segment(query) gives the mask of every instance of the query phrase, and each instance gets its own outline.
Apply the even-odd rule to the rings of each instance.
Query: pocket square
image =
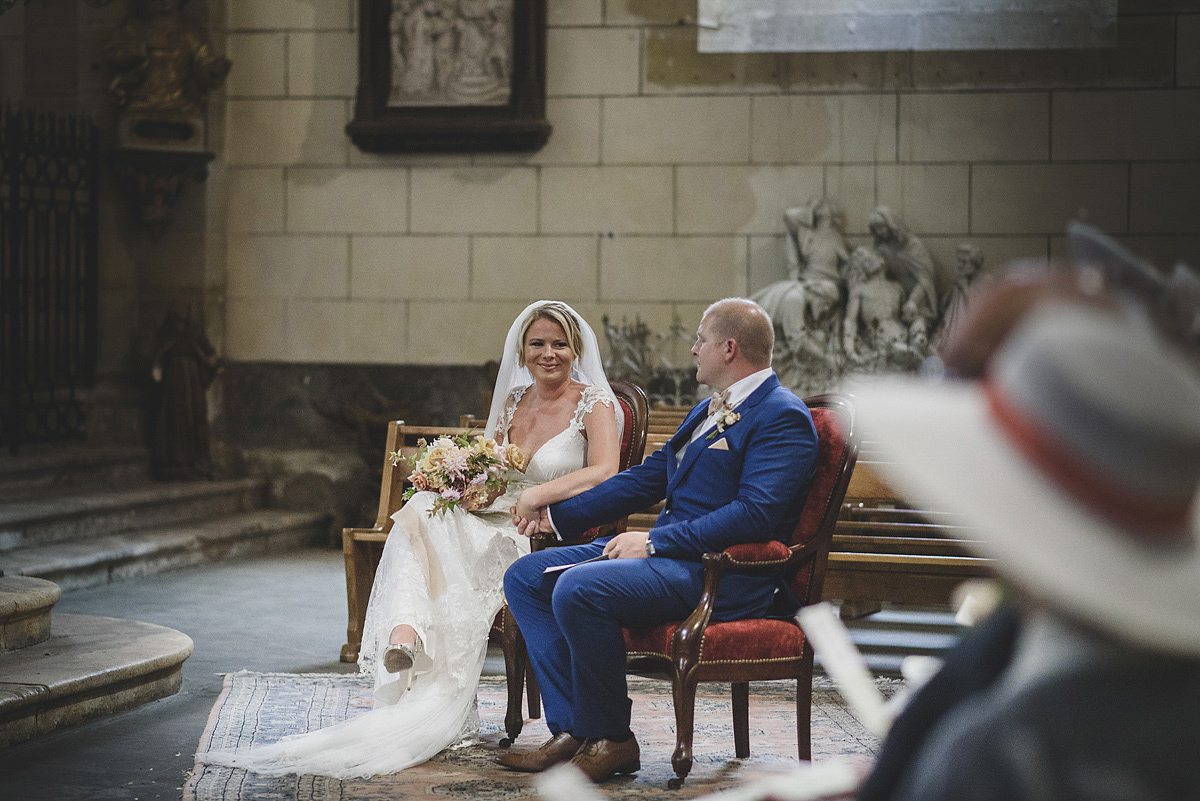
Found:
[[[729,450],[729,446],[726,440],[723,438],[718,440],[712,444],[708,446],[709,449],[724,450]]]

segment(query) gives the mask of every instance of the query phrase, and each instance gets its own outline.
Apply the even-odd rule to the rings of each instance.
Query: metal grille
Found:
[[[78,438],[85,434],[86,402],[95,374],[97,334],[98,188],[98,131],[89,120],[5,108],[0,113],[0,332],[0,445],[16,453],[22,444]]]

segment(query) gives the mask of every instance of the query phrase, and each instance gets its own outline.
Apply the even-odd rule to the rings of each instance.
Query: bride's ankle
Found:
[[[396,645],[406,645],[415,646],[418,641],[418,636],[416,630],[411,626],[404,623],[393,628],[390,634],[389,643]]]

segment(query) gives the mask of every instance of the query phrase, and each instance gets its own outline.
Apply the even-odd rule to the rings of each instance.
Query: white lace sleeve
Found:
[[[589,385],[584,389],[577,407],[575,416],[571,425],[578,430],[584,430],[584,419],[593,409],[598,402],[608,406],[616,412],[617,407],[615,397],[603,388],[596,385]]]
[[[523,396],[529,386],[521,386],[511,391],[496,426],[495,438],[497,442],[508,443],[508,430],[518,402]]]

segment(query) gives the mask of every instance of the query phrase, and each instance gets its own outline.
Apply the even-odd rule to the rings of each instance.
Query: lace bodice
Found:
[[[515,473],[510,477],[509,494],[517,484],[522,488],[549,481],[579,469],[586,465],[587,440],[584,435],[584,419],[599,402],[615,410],[615,398],[605,390],[594,385],[588,385],[583,391],[571,420],[565,429],[547,441],[530,457],[525,474]],[[504,440],[508,442],[508,429],[517,405],[527,390],[528,386],[516,388],[510,395],[497,426],[497,433],[503,432]]]

